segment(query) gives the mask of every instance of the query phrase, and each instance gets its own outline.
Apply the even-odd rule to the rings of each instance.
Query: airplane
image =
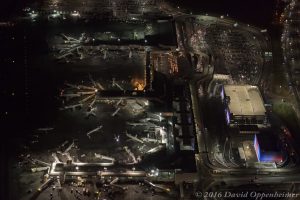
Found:
[[[111,114],[112,118],[113,117],[119,112],[121,108],[117,108],[114,113]]]
[[[96,117],[96,112],[95,112],[97,109],[97,107],[91,107],[87,110],[86,114],[86,118],[90,118],[88,117],[92,116]]]
[[[114,187],[122,190],[123,191],[127,190],[128,188],[127,187],[123,187],[119,185],[115,184],[104,184],[104,187]]]
[[[152,119],[150,118],[142,118],[144,119],[140,119],[139,122],[145,123],[150,121]]]
[[[145,179],[144,182],[148,184],[152,187],[156,189],[158,189],[166,192],[170,192],[171,191],[170,188],[168,188],[161,186],[155,184]]]
[[[94,81],[91,75],[89,73],[89,78],[93,85],[95,89],[95,92],[98,92],[98,90],[105,90],[105,88],[98,82]]]
[[[64,35],[66,34],[61,33],[60,36],[64,39],[64,43],[70,43],[75,44],[73,43],[77,44],[81,42],[82,41],[69,36]]]
[[[100,154],[94,153],[95,157],[101,159],[109,160],[113,162],[115,162],[115,159],[111,157],[105,156]]]
[[[116,178],[112,180],[109,184],[109,185],[114,187],[119,188],[122,190],[127,190],[128,188],[127,187],[123,187],[119,185],[116,184],[117,181],[118,183],[119,178]]]
[[[69,152],[75,145],[74,140],[73,140],[71,144],[61,153],[64,154],[65,154]]]
[[[118,177],[116,178],[110,182],[110,184],[114,184],[120,179]]]
[[[135,123],[127,122],[128,125],[136,127],[134,126],[150,126],[148,127],[152,126],[156,127],[158,126],[150,122],[141,122]]]
[[[121,98],[117,103],[115,106],[118,107],[121,102],[122,102],[123,98]]]
[[[117,83],[114,84],[121,90],[124,91],[124,89]]]
[[[56,153],[52,153],[52,157],[53,157],[55,161],[53,162],[60,163],[61,162],[57,156]]]
[[[155,118],[145,118],[138,121],[145,123],[148,122],[160,122],[160,120]]]
[[[33,173],[38,172],[49,170],[50,167],[48,166],[46,167],[37,167],[31,168],[31,170]]]
[[[64,58],[66,59],[71,56],[75,56],[73,55],[75,54],[70,51],[72,50],[68,51],[65,53],[61,55],[56,57],[57,60],[60,60]]]
[[[73,111],[75,111],[76,108],[82,108],[83,106],[84,105],[80,103],[80,104],[73,105],[67,106],[65,106],[59,109],[59,110],[63,111],[64,110],[69,110],[69,109]]]
[[[61,95],[59,96],[64,97],[71,99],[69,98],[80,97],[81,95],[77,93],[71,93],[65,94],[67,93],[61,93]]]
[[[138,147],[139,151],[141,151],[142,153],[142,151],[146,146],[144,143],[143,145]]]
[[[128,125],[136,127],[134,126],[147,126],[147,123],[135,123],[127,122]]]
[[[115,78],[112,78],[112,85],[114,88],[115,84]]]
[[[153,153],[160,151],[164,146],[163,145],[159,145],[159,146],[153,148],[147,151],[146,153],[150,154]]]
[[[37,159],[33,159],[33,161],[32,159],[33,163],[48,167],[51,167],[51,164]]]
[[[143,140],[141,141],[147,142],[160,143],[160,140],[151,138],[147,138],[145,137],[140,139]]]
[[[68,142],[68,140],[65,140],[67,141],[63,141],[65,142],[60,145],[62,147],[64,147]]]
[[[103,60],[104,58],[104,61],[107,57],[107,50],[104,50]]]
[[[126,133],[126,136],[130,138],[135,141],[139,142],[143,144],[145,142],[143,141],[135,136],[134,136],[130,134]]]
[[[92,134],[98,131],[104,127],[101,125],[96,128],[90,131],[85,135],[87,135],[90,140],[91,138],[91,134]]]
[[[128,155],[132,158],[133,162],[132,164],[134,164],[138,163],[138,162],[135,156],[127,146],[125,146],[124,149]]]
[[[37,131],[40,132],[49,133],[47,132],[51,131],[55,129],[52,127],[46,127],[44,128],[38,128]]]
[[[115,86],[119,88],[120,90],[124,91],[124,90],[115,80],[115,78],[113,78],[112,81],[112,86],[115,87]]]

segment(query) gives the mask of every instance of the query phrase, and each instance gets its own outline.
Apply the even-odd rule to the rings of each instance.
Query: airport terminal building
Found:
[[[250,85],[223,85],[221,93],[221,97],[223,101],[225,106],[225,110],[226,120],[227,124],[232,127],[237,127],[240,129],[240,133],[254,133],[252,134],[258,133],[259,128],[264,127],[268,125],[266,111],[263,99],[258,87]]]

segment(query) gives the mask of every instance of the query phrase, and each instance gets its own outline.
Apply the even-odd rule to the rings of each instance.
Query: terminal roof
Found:
[[[260,116],[265,115],[266,110],[265,109],[263,100],[260,92],[257,86],[245,85],[224,85],[224,89],[225,93],[230,99],[228,106],[231,113],[234,115],[243,116],[241,115],[250,116]]]

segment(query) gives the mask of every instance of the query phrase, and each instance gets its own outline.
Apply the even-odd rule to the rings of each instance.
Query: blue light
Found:
[[[227,124],[230,124],[230,113],[228,109],[225,109],[226,116],[226,120]]]
[[[256,134],[254,140],[254,145],[255,151],[259,162],[260,160],[261,162],[261,154],[259,145]]]

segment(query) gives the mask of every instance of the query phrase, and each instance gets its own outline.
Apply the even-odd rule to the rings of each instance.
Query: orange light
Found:
[[[144,81],[142,80],[134,79],[133,77],[132,81],[131,79],[132,85],[135,91],[136,90],[140,91],[144,90],[145,84],[144,86]]]

